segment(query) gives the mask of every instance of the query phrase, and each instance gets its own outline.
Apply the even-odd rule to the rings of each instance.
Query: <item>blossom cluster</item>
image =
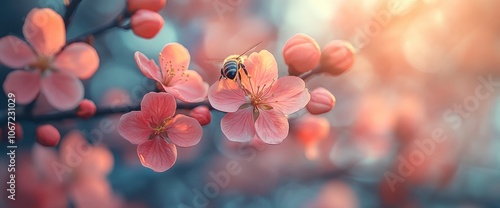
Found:
[[[288,67],[289,75],[280,77],[278,64],[274,55],[265,49],[249,54],[239,54],[235,78],[228,77],[225,73],[227,69],[221,66],[221,78],[210,85],[197,70],[190,69],[191,57],[189,50],[180,43],[167,43],[159,53],[157,61],[138,51],[133,56],[139,71],[146,77],[154,81],[157,90],[143,95],[140,106],[124,113],[118,121],[117,129],[119,134],[130,143],[137,145],[137,155],[142,165],[160,173],[171,168],[177,160],[177,147],[184,148],[197,145],[203,137],[203,126],[208,125],[212,120],[211,111],[216,110],[226,114],[220,121],[220,129],[227,139],[234,142],[245,142],[261,141],[267,144],[277,145],[289,137],[290,124],[300,129],[294,133],[307,148],[328,135],[329,123],[320,117],[304,115],[308,114],[317,115],[329,112],[335,105],[335,97],[326,89],[321,87],[310,91],[307,87],[307,81],[312,76],[325,73],[337,76],[350,68],[354,61],[354,52],[347,42],[333,41],[321,51],[314,39],[304,34],[299,34],[290,38],[283,48],[283,57]],[[19,103],[29,109],[37,99],[43,96],[56,111],[71,112],[76,118],[89,119],[101,112],[92,100],[86,99],[82,81],[90,78],[98,71],[100,61],[98,53],[87,37],[70,40],[66,40],[66,28],[72,18],[66,19],[51,9],[45,8],[35,8],[28,13],[22,31],[27,42],[17,37],[10,35],[0,39],[0,63],[15,70],[9,73],[3,85],[5,93],[16,93]],[[117,18],[118,24],[112,26],[130,29],[138,36],[145,38],[152,38],[157,35],[163,26],[164,20],[158,12],[165,6],[165,0],[151,0],[145,1],[129,0],[125,11]],[[57,146],[62,136],[54,125],[40,123],[36,130],[36,137],[39,144],[50,147]],[[192,104],[190,113],[175,112],[186,103]],[[312,127],[318,131],[299,130]]]

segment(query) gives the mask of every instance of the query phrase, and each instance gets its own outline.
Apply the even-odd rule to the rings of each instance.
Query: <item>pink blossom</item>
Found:
[[[176,98],[186,102],[200,102],[206,99],[208,88],[208,84],[204,82],[201,76],[196,71],[188,70],[191,57],[187,49],[179,43],[171,43],[166,45],[165,45],[159,56],[160,67],[157,66],[154,60],[150,60],[143,54],[139,52],[135,52],[135,60],[139,68],[144,75],[149,78],[159,82],[165,91],[171,94]]]
[[[172,167],[176,160],[177,156],[177,150],[176,146],[185,147],[193,146],[199,143],[203,132],[201,127],[196,119],[183,115],[178,115],[174,116],[176,108],[176,102],[173,96],[167,93],[147,93],[144,97],[141,103],[141,111],[134,111],[123,115],[120,119],[118,126],[118,131],[120,135],[133,144],[138,144],[137,152],[142,165],[151,169],[157,172],[162,172],[167,170]]]
[[[33,101],[37,97],[40,92],[46,96],[50,104],[55,108],[59,110],[67,110],[75,108],[83,98],[84,92],[83,83],[77,78],[86,79],[92,76],[98,68],[99,60],[97,53],[93,47],[85,43],[72,43],[64,48],[66,42],[64,21],[60,15],[52,10],[47,8],[41,9],[34,8],[27,15],[23,28],[23,32],[24,36],[30,45],[18,38],[10,35],[0,39],[0,62],[8,67],[16,69],[26,69],[24,70],[16,70],[8,74],[3,86],[5,92],[8,93],[12,92],[16,94],[16,99],[19,104],[27,104]]]
[[[291,76],[286,76],[278,79],[278,70],[276,61],[273,55],[264,49],[258,53],[252,53],[244,63],[249,74],[249,78],[241,70],[242,76],[241,83],[228,79],[223,79],[214,83],[210,88],[209,95],[209,100],[213,107],[224,112],[228,112],[221,121],[221,129],[228,139],[232,141],[243,142],[249,142],[256,136],[266,143],[271,144],[278,144],[282,142],[288,134],[289,126],[287,115],[295,112],[305,107],[310,98],[309,92],[306,90],[304,81],[297,77]]]
[[[105,146],[93,146],[88,143],[80,132],[73,131],[64,137],[61,143],[59,154],[54,150],[50,148],[41,146],[36,144],[33,149],[33,158],[35,167],[39,172],[40,180],[47,184],[48,187],[54,186],[55,189],[60,190],[58,200],[64,200],[58,203],[66,204],[69,198],[78,207],[121,207],[118,200],[106,178],[111,171],[113,167],[114,160],[111,152]]]

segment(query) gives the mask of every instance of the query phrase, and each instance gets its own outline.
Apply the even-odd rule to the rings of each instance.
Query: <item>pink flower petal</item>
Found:
[[[249,142],[254,138],[256,129],[255,130],[254,121],[253,110],[252,106],[247,108],[241,109],[235,112],[227,113],[221,120],[221,130],[230,141],[241,142]]]
[[[73,130],[66,135],[62,140],[60,146],[60,158],[63,164],[73,169],[71,170],[76,172],[78,167],[79,169],[84,159],[90,155],[93,151],[93,147],[89,144],[80,131],[76,130]]]
[[[171,118],[174,114],[176,109],[176,102],[173,96],[167,93],[158,93],[150,92],[145,95],[141,103],[141,111],[145,120],[149,122],[155,127],[163,124],[167,118]]]
[[[143,116],[142,112],[136,111],[132,111],[121,116],[117,128],[120,135],[127,140],[133,144],[140,144],[146,142],[149,138],[153,131],[146,120]]]
[[[107,180],[103,178],[83,177],[73,183],[69,190],[69,195],[73,201],[76,207],[88,208],[97,207],[110,207],[111,205],[110,201],[113,200],[112,197],[113,192],[111,187]]]
[[[16,69],[21,68],[35,62],[36,58],[35,54],[31,48],[29,47],[27,43],[18,38],[14,36],[9,35],[0,39],[0,62],[8,67]]]
[[[181,69],[188,69],[189,67],[190,59],[190,55],[188,50],[182,45],[178,43],[170,43],[166,45],[165,45],[163,49],[159,58],[160,66],[161,68],[165,70],[170,70],[172,67],[174,70]]]
[[[161,82],[163,81],[160,72],[160,70],[153,59],[148,59],[145,55],[140,52],[135,52],[134,57],[136,63],[142,73],[147,77],[156,81]]]
[[[289,129],[289,124],[286,116],[282,112],[275,110],[261,110],[258,117],[255,122],[255,127],[258,137],[263,141],[268,144],[279,144],[287,137]]]
[[[238,110],[243,104],[247,103],[247,99],[246,99],[244,91],[240,89],[235,81],[227,79],[222,79],[216,82],[211,86],[209,90],[208,97],[210,104],[216,109],[225,112],[234,112]]]
[[[84,93],[84,88],[82,82],[75,76],[65,73],[54,72],[49,74],[42,79],[42,85],[41,92],[46,96],[48,101],[51,105],[58,110],[66,110],[75,109],[83,99]]]
[[[68,45],[61,53],[57,55],[54,64],[57,69],[77,75],[80,79],[87,79],[91,77],[95,73],[98,68],[99,64],[99,57],[95,49],[91,46],[85,43],[79,42]]]
[[[200,125],[196,119],[180,114],[175,116],[175,117],[167,130],[168,138],[176,145],[182,147],[188,147],[193,146],[199,143],[203,134],[203,131]]]
[[[249,91],[253,87],[255,91],[258,87],[262,88],[265,84],[270,85],[272,81],[278,78],[278,72],[277,63],[274,57],[268,50],[263,50],[258,53],[253,53],[246,59],[244,63],[249,74],[251,78],[249,79],[244,75],[244,71],[241,71],[242,75],[242,83]]]
[[[267,102],[276,110],[280,111],[286,115],[297,112],[298,111],[306,106],[310,99],[310,94],[305,88],[305,84],[303,80],[297,77],[291,76],[284,76],[286,77],[279,78],[276,82],[272,87],[272,97],[267,98]]]
[[[188,70],[184,73],[190,77],[184,78],[186,81],[174,83],[171,83],[172,87],[164,87],[165,91],[172,93],[175,97],[182,101],[191,103],[204,101],[207,97],[208,90],[209,88],[208,84],[204,82],[201,76],[195,71]]]
[[[35,8],[28,13],[23,26],[23,33],[25,38],[31,45],[39,55],[52,56],[56,53],[60,51],[65,44],[66,38],[66,32],[63,19],[60,15],[51,9],[45,8],[41,9]]]
[[[34,165],[38,171],[40,173],[41,173],[43,178],[48,179],[52,182],[60,182],[57,178],[56,174],[54,174],[54,170],[52,168],[52,164],[60,162],[57,153],[54,148],[46,147],[42,146],[38,144],[34,144],[32,150],[32,154]]]
[[[82,163],[79,168],[78,171],[82,173],[83,175],[96,177],[105,178],[111,171],[113,167],[114,161],[113,155],[109,149],[103,146],[93,146],[91,154],[86,157],[84,157]]]
[[[156,172],[163,172],[167,170],[172,167],[176,160],[177,156],[177,150],[174,144],[169,144],[163,139],[158,136],[150,140],[149,140],[139,145],[137,149],[137,152],[142,165],[146,167],[150,168]]]
[[[41,74],[37,71],[31,71],[15,70],[8,74],[3,85],[4,90],[6,94],[10,93],[14,93],[16,96],[16,102],[19,104],[27,104],[33,101],[37,96],[40,91],[41,81]]]

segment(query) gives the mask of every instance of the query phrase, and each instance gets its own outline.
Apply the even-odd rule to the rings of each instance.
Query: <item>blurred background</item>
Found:
[[[211,123],[205,127],[202,142],[195,147],[179,149],[179,157],[174,167],[163,173],[156,173],[140,164],[135,146],[119,136],[115,128],[120,114],[87,120],[71,119],[48,122],[58,127],[64,140],[75,135],[75,129],[87,140],[102,149],[102,155],[94,157],[92,164],[109,169],[106,182],[106,197],[98,207],[300,207],[335,208],[366,207],[500,207],[500,12],[500,1],[493,0],[261,0],[167,0],[166,6],[160,13],[166,20],[161,32],[151,40],[139,38],[129,30],[113,29],[95,38],[94,45],[100,57],[100,68],[93,77],[84,81],[86,98],[94,100],[98,107],[137,104],[145,93],[154,90],[154,83],[142,75],[134,62],[133,53],[138,50],[150,57],[156,57],[166,43],[179,42],[189,49],[192,57],[190,68],[198,71],[210,85],[220,77],[220,65],[209,60],[222,59],[231,54],[238,54],[259,41],[264,41],[256,48],[270,50],[277,59],[281,77],[288,73],[281,53],[285,42],[296,33],[304,33],[314,38],[321,48],[332,40],[342,39],[351,42],[357,53],[356,62],[352,69],[338,77],[316,76],[307,82],[307,88],[325,87],[336,96],[335,110],[320,116],[327,119],[328,130],[325,136],[304,136],[307,124],[304,118],[292,119],[290,136],[280,145],[270,146],[259,143],[241,144],[228,141],[220,131],[222,113],[214,111]],[[17,163],[17,205],[2,197],[0,207],[58,207],[50,203],[66,197],[68,185],[35,183],[40,166],[33,156],[36,151],[34,133],[36,122],[22,121],[24,138],[18,142]],[[83,0],[67,32],[69,39],[112,21],[125,7],[125,0]],[[22,26],[26,15],[33,7],[49,7],[63,15],[65,10],[63,0],[5,0],[0,3],[0,37],[11,35],[22,37]],[[41,97],[34,110],[41,115],[54,110]],[[236,175],[227,172],[228,164],[235,164],[242,168]],[[2,66],[0,72],[2,82],[11,70]],[[81,193],[82,200],[96,200],[89,194]],[[3,155],[0,164],[7,168],[8,161]],[[0,102],[7,103],[5,93],[0,93]],[[6,178],[8,173],[4,169],[0,176]],[[80,199],[69,199],[70,206]]]

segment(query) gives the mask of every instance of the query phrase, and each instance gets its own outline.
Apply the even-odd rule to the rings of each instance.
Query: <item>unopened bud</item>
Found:
[[[330,131],[330,126],[329,121],[325,118],[318,116],[314,116],[308,115],[298,120],[296,124],[296,135],[300,142],[306,146],[324,139],[329,135]]]
[[[76,113],[77,116],[84,119],[88,119],[94,116],[96,112],[96,106],[94,102],[90,100],[86,99],[84,99],[79,105],[78,109]]]
[[[319,87],[310,92],[311,96],[311,98],[309,102],[306,107],[309,112],[310,113],[314,115],[322,114],[328,112],[334,108],[336,101],[336,100],[333,94],[325,88]]]
[[[38,143],[44,146],[48,146],[51,147],[55,146],[59,143],[60,139],[60,134],[58,130],[52,125],[48,124],[40,126],[36,129],[36,138]]]
[[[327,44],[321,53],[320,66],[320,70],[333,76],[337,76],[343,73],[352,67],[355,61],[355,51],[353,47],[349,42],[341,40],[335,40]]]
[[[23,128],[21,124],[18,122],[16,122],[15,125],[16,126],[15,133],[15,139],[16,141],[20,141],[23,138],[24,134]]]
[[[147,10],[141,9],[143,10],[138,10],[131,18],[131,27],[134,33],[138,36],[149,39],[152,38],[157,35],[162,28],[164,23],[164,21],[161,15],[155,12],[148,10]]]
[[[290,38],[286,43],[283,50],[283,55],[285,62],[289,68],[289,74],[296,76],[302,74],[311,70],[315,68],[319,63],[321,54],[320,49],[316,41],[312,38],[304,34],[297,34]]]
[[[158,11],[162,9],[165,5],[166,4],[166,0],[128,0],[127,3],[127,5],[128,11],[132,13],[138,10],[143,9],[153,11]]]
[[[204,126],[210,123],[211,121],[211,113],[209,108],[205,106],[199,106],[197,107],[196,107],[191,111],[190,116],[194,118],[199,122],[201,126]]]

